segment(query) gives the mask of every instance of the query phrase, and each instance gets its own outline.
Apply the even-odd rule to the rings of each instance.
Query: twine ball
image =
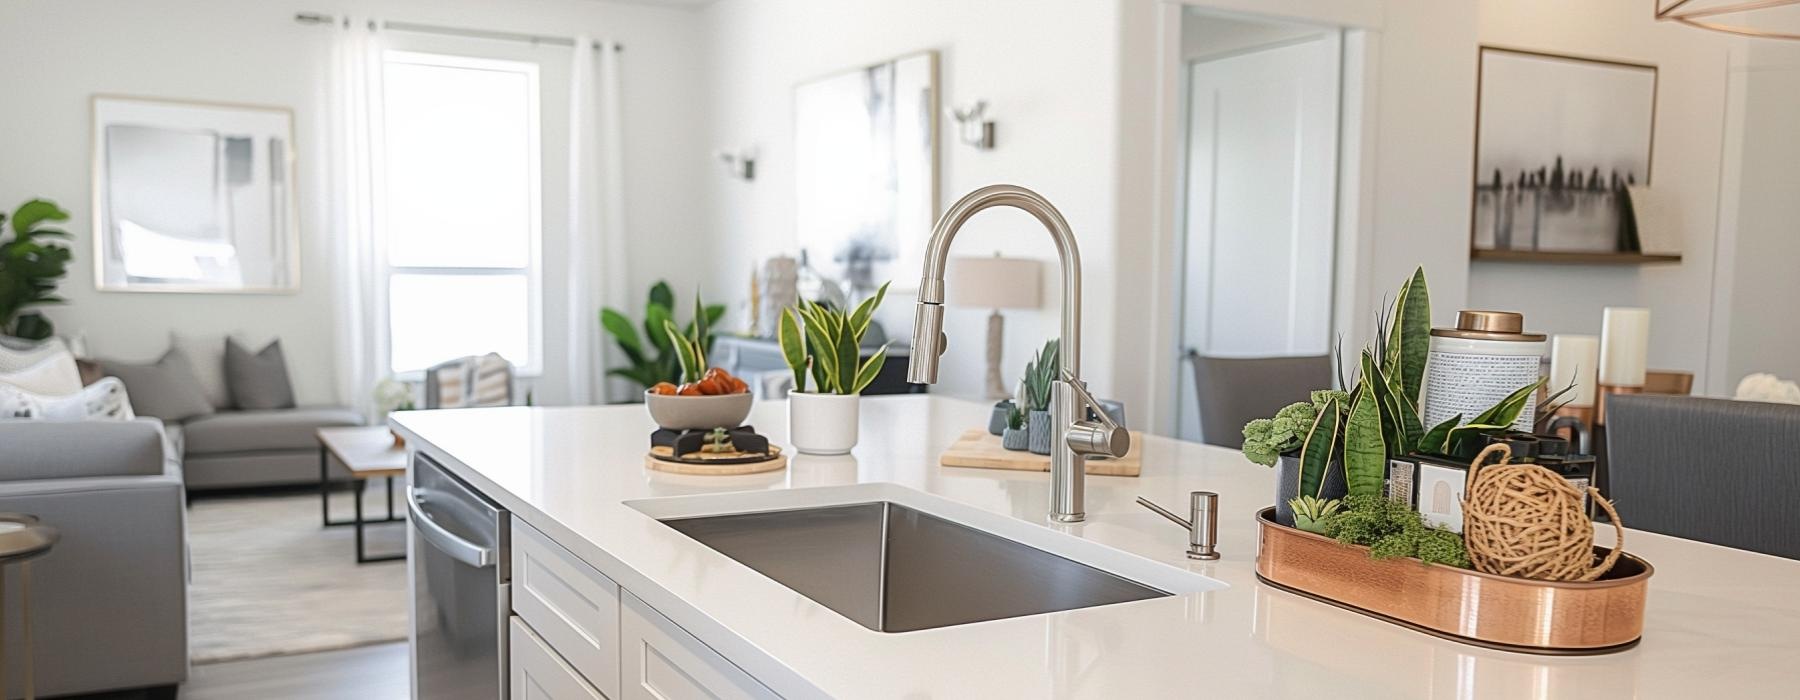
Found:
[[[1582,493],[1556,472],[1530,464],[1506,464],[1512,455],[1507,445],[1497,444],[1486,447],[1472,463],[1463,506],[1465,544],[1472,567],[1481,572],[1549,581],[1593,581],[1611,568],[1623,551],[1623,529],[1616,511],[1595,489],[1588,489],[1599,505],[1608,513],[1617,531],[1617,542],[1603,562],[1594,564],[1592,520],[1582,510]],[[1481,467],[1491,454],[1500,453],[1499,463]]]

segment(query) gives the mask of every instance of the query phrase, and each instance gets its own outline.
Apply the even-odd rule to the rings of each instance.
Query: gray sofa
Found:
[[[322,427],[363,425],[362,416],[348,409],[333,407],[300,407],[288,409],[256,410],[225,410],[193,418],[171,428],[180,451],[187,487],[192,490],[199,490],[305,484],[317,484],[319,480],[319,446],[314,431]]]
[[[0,511],[34,514],[60,531],[61,539],[50,552],[32,561],[32,613],[34,617],[36,692],[41,696],[153,687],[152,696],[171,697],[188,672],[186,527],[181,463],[155,418],[121,422],[0,421]],[[16,690],[23,675],[22,630],[18,613],[19,577],[17,565],[7,567],[5,599],[6,675]]]

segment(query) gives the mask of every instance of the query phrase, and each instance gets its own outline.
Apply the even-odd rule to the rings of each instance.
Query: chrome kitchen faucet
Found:
[[[940,358],[948,341],[943,332],[944,279],[951,243],[958,231],[975,214],[990,207],[1009,206],[1030,214],[1043,224],[1054,240],[1059,257],[1062,279],[1062,306],[1057,378],[1052,393],[1051,485],[1049,515],[1052,521],[1070,523],[1083,521],[1085,461],[1088,455],[1124,456],[1129,450],[1130,434],[1105,413],[1086,390],[1079,373],[1080,341],[1081,270],[1075,238],[1066,221],[1049,201],[1029,189],[1012,185],[992,185],[972,191],[953,204],[935,224],[925,254],[923,276],[919,288],[907,381],[920,384],[936,384]],[[1098,421],[1086,420],[1091,408]]]

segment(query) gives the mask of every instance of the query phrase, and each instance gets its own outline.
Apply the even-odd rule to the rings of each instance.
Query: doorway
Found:
[[[1214,357],[1256,358],[1327,355],[1330,351],[1333,325],[1343,33],[1335,27],[1225,15],[1190,9],[1184,14],[1182,32],[1186,121],[1183,132],[1184,184],[1181,190],[1180,342],[1183,349]],[[1183,439],[1202,439],[1191,365],[1179,363],[1177,432]]]

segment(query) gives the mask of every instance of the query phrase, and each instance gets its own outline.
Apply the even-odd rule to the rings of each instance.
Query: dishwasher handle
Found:
[[[479,569],[496,564],[496,550],[491,547],[484,547],[460,537],[441,526],[423,512],[420,502],[424,489],[409,488],[406,504],[410,521],[423,540],[457,561]]]

